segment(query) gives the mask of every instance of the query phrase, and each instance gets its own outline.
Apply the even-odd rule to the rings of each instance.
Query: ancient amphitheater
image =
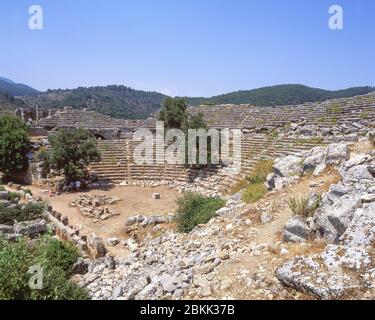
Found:
[[[375,299],[375,264],[374,255],[375,231],[375,155],[374,150],[375,130],[375,93],[367,95],[292,106],[262,107],[238,105],[203,106],[188,108],[191,114],[201,113],[211,128],[241,129],[241,171],[237,172],[233,166],[215,165],[198,170],[181,165],[140,165],[135,163],[132,154],[137,143],[132,136],[138,127],[155,131],[156,119],[140,120],[127,120],[115,119],[87,110],[76,110],[68,107],[40,117],[30,130],[36,141],[46,141],[46,136],[62,128],[86,128],[95,136],[102,155],[100,162],[92,163],[89,168],[93,176],[99,177],[99,182],[91,185],[92,189],[78,194],[66,193],[51,198],[41,188],[33,190],[35,196],[45,197],[50,203],[46,218],[57,236],[74,242],[82,253],[82,257],[74,266],[73,280],[88,291],[90,298],[104,300],[164,299],[347,299]],[[176,230],[174,205],[180,191],[200,192],[205,195],[219,195],[225,204],[207,224],[197,225],[189,234]],[[262,159],[274,159],[272,170],[266,180],[268,192],[254,203],[244,203],[240,189],[233,188],[254,170]],[[312,215],[295,214],[290,199],[307,199],[306,208],[314,208]],[[23,225],[23,232],[47,231],[47,221],[37,224]],[[2,228],[13,237],[19,226]]]
[[[47,131],[57,130],[61,128],[73,128],[82,127],[88,129],[98,137],[98,145],[102,155],[101,162],[92,164],[91,170],[97,173],[101,179],[116,183],[135,184],[167,184],[182,189],[204,190],[216,194],[224,192],[238,180],[246,176],[252,169],[254,164],[260,159],[274,159],[283,155],[296,154],[302,151],[340,139],[341,136],[351,134],[361,134],[374,125],[375,117],[375,93],[349,98],[329,100],[322,103],[307,103],[299,105],[268,107],[256,107],[248,105],[231,105],[203,106],[191,108],[189,112],[193,114],[203,113],[206,121],[211,128],[242,129],[242,141],[241,145],[242,161],[240,174],[233,174],[231,168],[225,168],[221,166],[212,166],[199,171],[176,165],[136,165],[132,158],[134,147],[138,143],[131,138],[135,129],[144,128],[155,130],[155,119],[141,120],[118,120],[92,111],[80,110],[74,110],[68,107],[38,121],[38,128]]]

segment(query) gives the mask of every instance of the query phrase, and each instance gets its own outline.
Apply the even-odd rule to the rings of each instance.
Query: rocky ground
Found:
[[[134,237],[134,228],[128,233],[129,239],[116,245],[128,247],[130,253],[125,256],[108,256],[88,263],[88,272],[74,277],[75,281],[87,288],[94,299],[302,299],[372,298],[375,274],[373,258],[375,224],[374,153],[367,139],[361,139],[361,143],[337,143],[324,148],[316,148],[295,158],[289,157],[276,160],[273,174],[268,177],[268,187],[270,191],[264,198],[252,205],[243,205],[238,194],[227,199],[227,203],[208,224],[196,227],[190,234],[180,234],[173,229],[171,218],[151,217],[146,222],[138,217],[124,223],[124,230],[139,223],[143,231],[143,237]],[[289,197],[316,197],[317,193],[322,195],[321,205],[311,217],[295,217],[288,206]]]

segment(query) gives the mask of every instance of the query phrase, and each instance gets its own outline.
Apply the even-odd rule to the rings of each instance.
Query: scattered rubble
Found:
[[[85,216],[95,219],[96,221],[109,219],[110,217],[119,215],[119,214],[110,210],[108,206],[115,204],[121,200],[116,197],[109,197],[104,195],[94,196],[83,195],[79,195],[75,201],[70,204],[71,207],[78,207],[81,213]]]
[[[343,158],[348,160],[341,165],[339,170],[343,178],[342,182],[331,186],[329,192],[323,197],[322,204],[318,209],[311,221],[311,229],[307,228],[304,221],[299,221],[299,228],[292,230],[293,238],[300,234],[304,239],[308,230],[318,238],[322,238],[329,243],[322,253],[309,256],[298,256],[277,269],[276,274],[277,278],[284,284],[322,299],[335,299],[350,296],[360,298],[366,292],[368,298],[375,298],[374,248],[375,240],[375,176],[371,169],[375,163],[375,158],[369,155],[355,156],[350,160],[343,144],[329,149],[329,161],[338,165]],[[285,228],[290,230],[290,223]]]

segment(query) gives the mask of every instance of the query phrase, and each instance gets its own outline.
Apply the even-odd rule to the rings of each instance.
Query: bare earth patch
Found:
[[[175,201],[179,194],[174,190],[166,187],[148,188],[129,186],[114,186],[110,188],[101,190],[92,190],[84,192],[67,193],[54,197],[50,197],[44,193],[42,189],[38,187],[32,186],[29,188],[35,196],[40,196],[53,206],[53,209],[60,212],[68,217],[70,225],[79,226],[81,235],[88,235],[93,233],[105,241],[109,238],[127,239],[129,237],[124,231],[124,226],[125,222],[129,217],[141,214],[145,216],[156,215],[164,215],[173,214],[175,210]],[[75,200],[78,195],[103,195],[120,198],[120,201],[116,204],[108,206],[110,210],[119,214],[118,216],[114,216],[106,220],[94,223],[92,218],[86,217],[80,213],[79,209],[68,205]],[[115,247],[108,246],[108,250],[113,254],[118,254],[125,253],[128,251],[123,247],[119,245]],[[161,193],[161,199],[157,200],[152,198],[153,193]]]

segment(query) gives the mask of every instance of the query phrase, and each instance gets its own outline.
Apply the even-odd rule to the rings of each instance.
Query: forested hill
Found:
[[[7,93],[1,92],[0,90],[0,113],[11,113],[13,114],[16,109],[20,107],[25,107],[25,105],[23,101]]]
[[[130,119],[145,118],[149,117],[158,111],[161,107],[161,105],[166,96],[160,93],[137,90],[121,85],[113,85],[102,87],[91,87],[85,88],[81,87],[73,90],[49,90],[42,94],[36,96],[22,97],[27,105],[36,105],[47,108],[61,108],[65,106],[71,106],[74,108],[82,108],[86,107],[99,112],[118,118],[126,118]]]
[[[279,85],[250,90],[234,92],[222,95],[214,96],[210,98],[187,98],[189,105],[209,104],[250,104],[260,106],[270,106],[285,105],[300,104],[306,102],[317,102],[335,98],[340,98],[366,94],[370,92],[375,91],[375,87],[356,87],[342,90],[332,91],[308,87],[307,86],[290,84],[291,85]]]
[[[0,91],[14,96],[21,96],[37,94],[40,92],[24,84],[20,84],[13,82],[13,81],[3,77],[0,77]]]
[[[71,106],[78,109],[87,108],[118,118],[137,119],[144,119],[154,115],[158,112],[166,95],[160,93],[137,90],[121,85],[99,86],[86,88],[49,90],[45,92],[39,92],[25,85],[19,85],[8,79],[0,77],[0,110],[14,111],[19,106],[33,106],[37,105],[42,108],[61,108],[65,106]],[[269,106],[295,104],[300,104],[306,102],[318,102],[333,98],[348,97],[366,94],[375,90],[373,87],[358,87],[335,91],[312,88],[301,85],[278,85],[251,90],[234,92],[209,98],[186,98],[189,105],[193,106],[201,104],[250,104],[260,106]],[[20,98],[14,98],[17,94]],[[25,94],[29,89],[29,94]]]

